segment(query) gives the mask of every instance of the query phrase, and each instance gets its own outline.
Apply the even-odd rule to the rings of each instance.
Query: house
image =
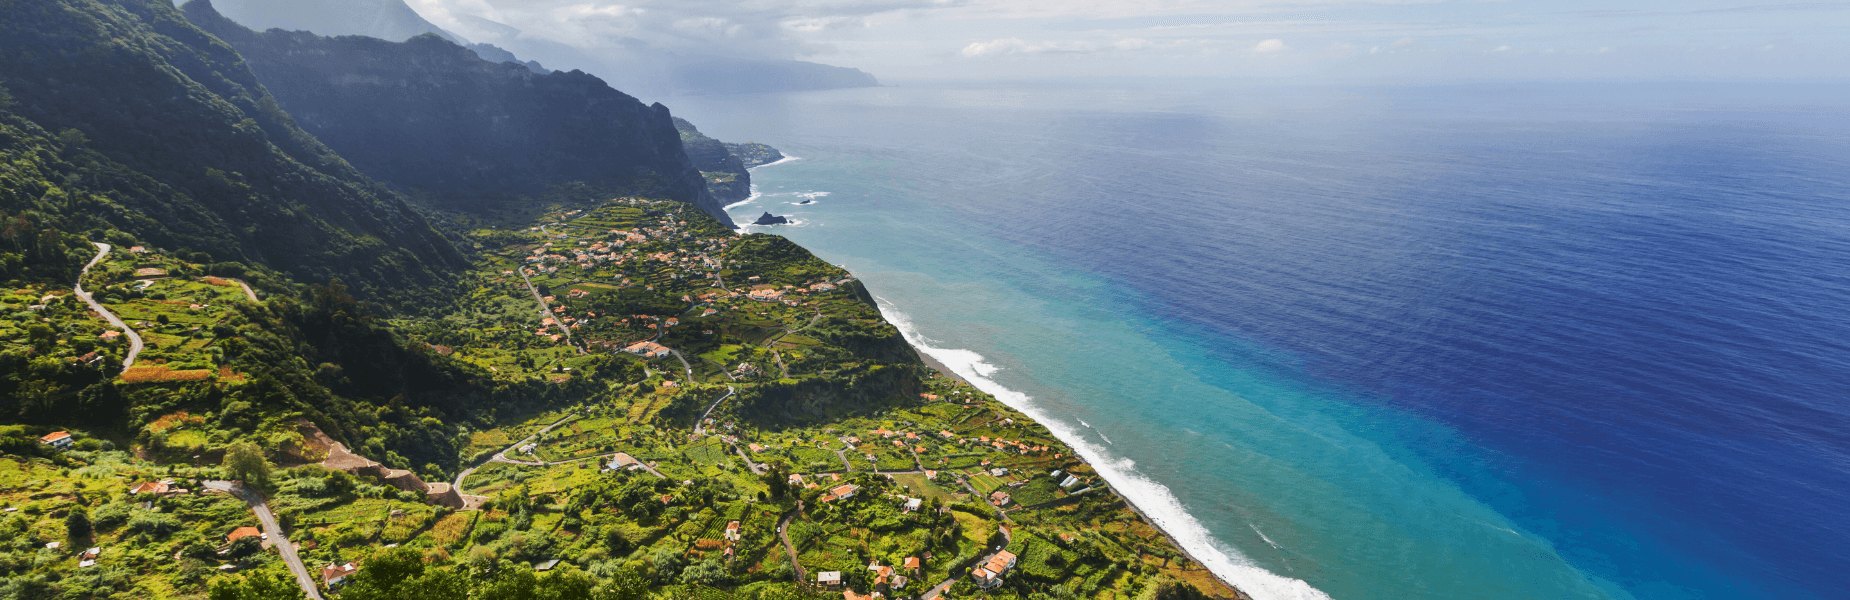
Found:
[[[993,476],[998,477],[1002,477],[1008,474],[1008,468],[999,467],[989,469],[989,473]]]
[[[74,437],[69,432],[63,431],[58,431],[42,436],[40,439],[41,444],[53,446],[58,449],[68,449],[74,442]]]
[[[561,561],[559,559],[552,559],[535,566],[535,572],[542,572],[549,571]]]
[[[153,494],[166,494],[175,490],[171,487],[173,480],[163,480],[156,482],[147,482],[134,485],[129,487],[128,494],[135,494],[150,493]]]
[[[922,566],[922,563],[919,557],[914,556],[905,558],[902,564],[902,567],[910,570],[909,572],[916,574]]]
[[[617,453],[606,465],[606,470],[615,471],[621,469],[639,466],[640,462],[631,456],[625,453]]]
[[[648,358],[657,358],[669,355],[669,349],[657,343],[646,341],[638,342],[627,347],[622,351]]]
[[[917,498],[908,498],[904,504],[902,510],[907,513],[918,511],[922,505],[921,499]]]
[[[321,570],[324,584],[330,588],[335,588],[345,583],[348,576],[352,575],[358,571],[357,565],[351,562],[341,565],[329,564]]]
[[[756,453],[763,452],[764,448],[758,444],[752,443],[747,445],[751,452]]]
[[[844,484],[830,489],[832,495],[839,499],[851,498],[858,489],[858,486],[851,484]]]
[[[989,497],[989,501],[997,507],[1006,506],[1010,501],[1010,496],[1007,492],[998,490],[992,493]]]
[[[840,590],[842,586],[842,573],[839,571],[826,571],[817,574],[817,584],[831,591]]]
[[[234,542],[240,539],[248,537],[257,537],[260,539],[267,539],[267,535],[255,527],[246,526],[237,528],[227,535],[227,542]]]
[[[727,526],[724,535],[725,539],[733,541],[737,541],[741,538],[739,521],[730,521]]]
[[[1001,583],[1002,578],[1008,570],[1015,566],[1017,561],[1017,556],[1005,550],[997,553],[982,565],[973,568],[972,573],[978,586],[985,589],[992,588]]]

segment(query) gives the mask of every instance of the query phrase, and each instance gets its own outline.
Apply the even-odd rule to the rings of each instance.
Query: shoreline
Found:
[[[1108,484],[1106,491],[1114,496],[1164,537],[1172,547],[1194,564],[1196,568],[1207,572],[1214,580],[1232,591],[1236,600],[1253,600],[1251,596],[1239,587],[1211,569],[1158,520],[1153,518],[1134,502],[1118,491],[1120,486],[1101,470],[1094,469],[1098,476]],[[978,387],[908,339],[906,342],[928,367],[942,375],[974,388]],[[1067,444],[1078,457],[1078,449],[1062,438],[1061,443]],[[995,398],[996,402],[1001,402],[1000,398]],[[1053,428],[1048,428],[1048,432],[1053,432]]]
[[[1221,585],[1233,592],[1233,598],[1237,600],[1253,600],[1252,596],[1225,576],[1214,571],[1181,541],[1161,520],[1153,518],[1149,513],[1120,491],[1122,485],[1110,477],[1105,470],[1097,467],[1097,461],[1085,458],[1081,446],[1060,435],[1058,430],[1037,418],[1036,423],[1044,428],[1074,453],[1075,457],[1084,459],[1108,486],[1107,492],[1111,493],[1160,534],[1177,551]],[[976,384],[933,356],[904,333],[906,329],[892,319],[883,303],[876,301],[876,308],[885,320],[901,329],[901,337],[927,367],[944,376],[989,394],[995,400],[1031,416],[1028,411],[1003,401],[999,395],[984,390]],[[746,204],[761,197],[754,182],[751,194],[746,200],[724,207],[728,209]],[[757,168],[772,166],[801,158],[787,156],[782,160],[748,169],[754,172]]]

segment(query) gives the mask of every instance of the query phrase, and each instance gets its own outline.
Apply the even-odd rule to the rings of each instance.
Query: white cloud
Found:
[[[1495,52],[1501,52],[1508,51],[1512,48],[1507,45],[1503,45],[1498,47],[1493,50]]]
[[[1160,43],[1141,38],[1123,38],[1112,40],[1090,40],[1080,39],[1028,41],[1013,37],[980,42],[972,42],[961,49],[960,54],[965,57],[972,58],[1021,54],[1078,54],[1115,51],[1135,51],[1155,49],[1175,49],[1196,44],[1195,40],[1169,40]]]
[[[1284,42],[1280,39],[1267,39],[1256,44],[1253,49],[1255,52],[1264,53],[1273,53],[1281,51],[1287,48]]]

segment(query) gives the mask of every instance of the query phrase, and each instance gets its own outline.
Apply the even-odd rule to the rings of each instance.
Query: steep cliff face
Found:
[[[28,214],[45,224],[113,240],[128,239],[210,255],[204,261],[233,261],[272,267],[313,283],[338,277],[376,298],[446,278],[444,273],[465,263],[452,245],[394,193],[356,171],[331,150],[297,127],[230,47],[187,23],[173,6],[163,0],[96,0],[84,2],[27,1],[7,2],[0,31],[0,164],[9,164],[0,191],[0,212]]]
[[[751,184],[748,168],[741,159],[733,155],[727,145],[703,134],[692,123],[676,117],[674,123],[681,137],[685,151],[697,169],[701,171],[706,180],[710,192],[723,202],[734,202],[749,197]]]
[[[568,184],[599,194],[665,197],[694,204],[724,224],[732,225],[685,152],[666,106],[645,104],[580,71],[537,73],[518,64],[486,62],[472,51],[431,34],[396,43],[359,36],[329,38],[306,32],[254,32],[218,14],[207,0],[194,0],[183,7],[188,19],[236,48],[268,91],[307,130],[367,174],[447,208],[481,208]]]

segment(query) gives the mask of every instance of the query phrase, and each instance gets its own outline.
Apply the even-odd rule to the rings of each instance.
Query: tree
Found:
[[[232,444],[227,448],[224,460],[224,466],[231,471],[233,477],[259,487],[267,485],[271,467],[261,450],[253,443],[246,441],[240,441]]]
[[[214,580],[208,592],[208,600],[274,600],[303,598],[304,594],[296,585],[282,574],[272,571],[263,571],[244,576],[222,577]]]
[[[68,539],[75,545],[89,539],[93,530],[91,521],[86,510],[80,507],[73,507],[65,519]]]

